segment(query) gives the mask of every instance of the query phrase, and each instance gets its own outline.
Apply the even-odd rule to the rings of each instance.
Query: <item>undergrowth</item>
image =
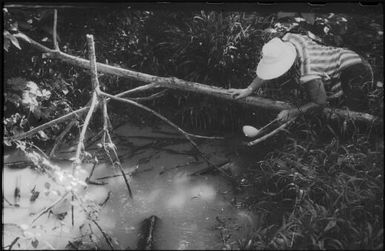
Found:
[[[384,173],[383,166],[383,139],[382,134],[369,128],[352,129],[348,126],[346,134],[336,133],[332,125],[315,128],[309,121],[295,126],[288,135],[282,136],[286,138],[285,142],[278,140],[275,144],[275,150],[266,155],[264,159],[254,164],[243,177],[250,186],[246,186],[248,196],[245,205],[259,217],[259,223],[248,235],[247,239],[240,240],[240,248],[261,249],[359,249],[372,250],[383,249],[383,192],[384,184],[383,177]]]

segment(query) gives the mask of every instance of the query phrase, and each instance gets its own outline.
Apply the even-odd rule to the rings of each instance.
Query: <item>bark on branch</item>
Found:
[[[202,84],[194,82],[187,81],[173,77],[161,77],[108,65],[107,64],[97,63],[97,68],[99,72],[110,74],[121,77],[135,79],[147,83],[153,83],[161,87],[193,92],[201,94],[209,95],[235,102],[256,107],[269,109],[277,111],[293,108],[293,106],[285,102],[272,100],[260,97],[249,97],[237,100],[233,99],[226,89]],[[35,41],[23,34],[16,34],[15,36],[29,43],[34,47],[44,53],[49,57],[58,59],[73,65],[88,69],[90,68],[90,63],[88,60],[77,57],[58,51],[53,50],[46,47]],[[338,109],[325,108],[323,112],[332,119],[341,118],[373,123],[382,122],[381,118],[374,116],[370,114]]]

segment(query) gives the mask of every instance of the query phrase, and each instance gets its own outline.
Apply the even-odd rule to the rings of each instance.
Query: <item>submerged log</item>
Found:
[[[152,250],[156,249],[154,243],[154,236],[157,224],[158,224],[159,219],[157,216],[153,215],[141,222],[140,229],[139,240],[138,238],[137,249],[140,250]]]
[[[294,108],[294,106],[286,102],[271,100],[266,98],[250,96],[242,99],[233,99],[226,89],[183,80],[173,77],[161,77],[108,65],[107,64],[97,63],[97,71],[121,77],[139,80],[145,83],[152,83],[160,87],[175,89],[213,96],[246,105],[278,111]],[[83,68],[90,69],[90,61],[85,59],[70,55],[57,50],[50,49],[35,41],[24,34],[19,33],[14,35],[44,53],[46,57],[55,58],[63,61]],[[370,114],[339,109],[326,108],[322,111],[332,119],[339,119],[337,118],[350,119],[370,123],[383,124],[383,119]]]

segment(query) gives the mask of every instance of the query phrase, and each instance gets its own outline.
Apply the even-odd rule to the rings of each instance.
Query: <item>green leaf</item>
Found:
[[[24,40],[25,40],[29,43],[31,43],[31,41],[26,35],[22,33],[18,33],[18,36],[24,38]]]
[[[45,141],[49,139],[47,135],[46,135],[42,130],[38,132],[39,135],[43,141]]]
[[[13,144],[11,142],[7,140],[3,140],[3,141],[6,146],[10,146]]]
[[[329,221],[329,222],[326,227],[325,226],[324,232],[326,232],[331,229],[335,227],[336,225],[336,221],[334,220],[333,220]]]
[[[3,46],[4,50],[8,52],[8,50],[10,46],[10,39],[9,39],[5,37],[4,38],[4,45]]]
[[[12,35],[10,37],[9,35],[10,41],[11,39],[12,44],[20,50],[21,50],[21,48],[17,39],[17,38]]]

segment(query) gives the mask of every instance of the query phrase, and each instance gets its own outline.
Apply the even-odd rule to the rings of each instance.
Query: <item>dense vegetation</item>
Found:
[[[361,54],[373,66],[374,80],[369,93],[370,107],[369,113],[383,117],[383,14],[364,15],[356,14],[323,13],[316,16],[305,13],[302,19],[298,19],[299,14],[289,17],[279,13],[268,13],[223,11],[155,11],[133,10],[126,7],[106,9],[59,9],[58,22],[59,46],[65,53],[87,58],[86,34],[94,34],[98,61],[160,76],[175,76],[182,79],[228,88],[245,88],[255,76],[255,68],[259,58],[262,45],[271,38],[290,28],[295,32],[311,31],[327,44],[347,47]],[[245,199],[245,205],[262,218],[258,228],[250,232],[248,239],[240,240],[240,247],[244,248],[375,249],[383,249],[383,149],[382,130],[365,125],[358,125],[351,121],[332,123],[325,118],[306,117],[298,120],[288,133],[257,147],[270,152],[262,159],[256,160],[252,169],[245,174],[247,186],[243,189],[254,195]],[[90,97],[90,78],[86,71],[46,57],[24,43],[20,43],[13,35],[20,31],[47,46],[52,48],[52,10],[9,8],[4,10],[4,134],[8,136],[24,131],[83,106]],[[219,100],[177,91],[168,91],[166,96],[147,104],[182,127],[192,130],[225,131],[238,130],[244,123],[263,124],[277,115],[265,110],[252,110]],[[282,86],[278,83],[262,90],[257,94],[279,100],[296,101],[301,93],[289,91],[294,84]],[[99,79],[108,93],[117,93],[140,84],[136,81],[104,75]],[[112,115],[113,124],[126,120],[152,120],[136,110],[121,106],[116,106]],[[37,135],[30,141],[43,146],[49,146],[65,126],[60,124]],[[65,140],[73,140],[79,131],[75,128]],[[96,123],[91,126],[96,129],[102,125]]]

